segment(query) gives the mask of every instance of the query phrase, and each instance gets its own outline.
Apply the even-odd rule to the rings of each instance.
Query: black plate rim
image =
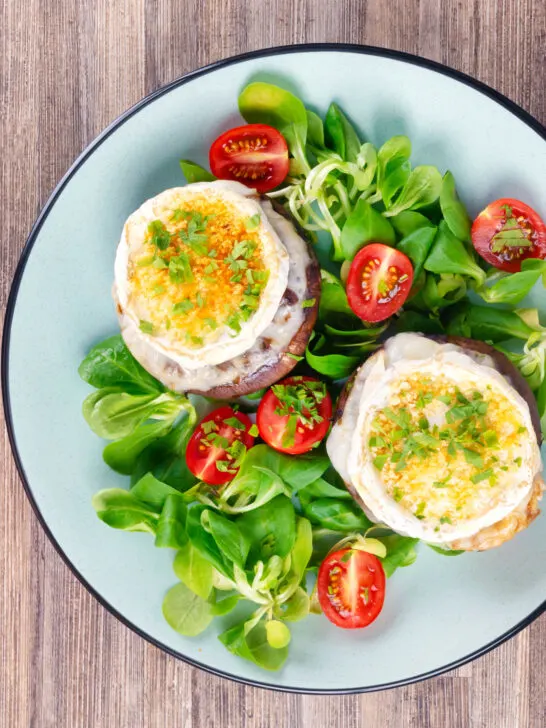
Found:
[[[61,558],[84,587],[100,604],[123,624],[148,642],[176,658],[216,676],[227,678],[241,684],[288,693],[319,695],[342,695],[366,693],[410,685],[438,676],[462,666],[484,655],[516,635],[546,611],[546,600],[525,618],[494,640],[471,653],[433,670],[393,682],[358,687],[334,689],[308,688],[280,685],[238,676],[202,663],[162,643],[138,627],[116,610],[85,578],[75,567],[57,541],[41,512],[35,499],[18,450],[12,417],[9,384],[9,359],[11,328],[20,285],[28,259],[43,224],[58,198],[73,176],[98,147],[116,130],[135,114],[157,98],[195,79],[225,67],[255,59],[302,52],[346,52],[388,58],[424,68],[456,80],[487,96],[516,116],[546,141],[546,127],[525,110],[498,91],[462,72],[435,61],[401,51],[374,46],[342,43],[308,43],[273,47],[251,51],[219,60],[184,75],[150,93],[118,117],[84,149],[58,183],[43,207],[30,232],[16,268],[7,303],[3,331],[1,359],[1,383],[4,413],[9,440],[15,462],[24,490],[40,524]]]

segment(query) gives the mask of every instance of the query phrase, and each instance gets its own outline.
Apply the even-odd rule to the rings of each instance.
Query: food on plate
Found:
[[[306,376],[292,376],[274,385],[263,397],[257,410],[257,423],[260,435],[265,442],[276,450],[295,455],[304,453],[316,447],[325,436],[330,426],[330,420],[332,413],[332,403],[325,384],[314,378]]]
[[[384,604],[386,579],[380,560],[374,555],[360,549],[348,548],[330,553],[320,566],[317,579],[318,600],[325,615],[336,626],[348,629],[354,629],[369,626],[379,615]]]
[[[372,243],[361,249],[352,261],[349,271],[346,286],[348,302],[355,314],[364,321],[375,323],[388,319],[401,307],[408,296],[413,282],[413,267],[408,257],[398,250],[380,243]]]
[[[417,334],[409,333],[393,337],[358,370],[339,416],[328,439],[327,449],[334,466],[344,480],[356,493],[366,512],[373,521],[383,523],[399,533],[455,550],[483,550],[499,545],[527,526],[538,514],[537,501],[543,489],[541,456],[531,410],[537,409],[530,391],[524,399],[506,375],[499,372],[493,357],[460,343],[434,341]]]
[[[529,259],[542,259],[546,257],[546,225],[535,210],[528,205],[516,199],[503,198],[490,203],[475,219],[471,232],[473,245],[481,257],[495,267],[512,273],[520,271],[522,261]]]
[[[315,320],[320,292],[319,270],[314,254],[290,221],[276,211],[271,204],[237,182],[213,181],[168,190],[145,202],[126,222],[116,256],[114,293],[123,338],[136,359],[155,377],[171,390],[178,392],[198,392],[219,399],[246,394],[271,384],[296,366],[296,357],[303,353]]]
[[[252,422],[246,414],[234,410],[228,406],[223,406],[215,410],[202,419],[189,440],[186,449],[186,462],[189,469],[199,480],[212,485],[222,485],[232,480],[236,475],[248,449],[254,445],[253,427]]]
[[[261,193],[267,192],[276,187],[286,178],[289,168],[288,148],[284,137],[274,128],[265,124],[249,124],[226,131],[215,140],[210,148],[209,157],[212,174],[221,179],[238,181]]]
[[[114,293],[122,332],[94,346],[80,366],[80,374],[95,390],[84,400],[83,413],[93,432],[107,440],[102,457],[115,472],[130,476],[130,488],[100,490],[92,501],[99,518],[110,527],[153,534],[156,546],[176,550],[173,567],[178,582],[164,595],[163,616],[182,636],[197,636],[218,616],[228,621],[218,639],[234,654],[270,671],[281,668],[288,656],[291,623],[323,611],[323,629],[380,627],[387,579],[416,560],[419,540],[442,558],[497,547],[528,526],[538,514],[543,487],[540,445],[546,425],[546,331],[538,310],[521,303],[537,283],[546,280],[546,228],[537,213],[520,201],[505,198],[492,203],[472,222],[451,173],[429,165],[411,166],[411,140],[400,134],[375,147],[334,102],[322,117],[285,89],[258,81],[242,90],[238,108],[248,124],[224,132],[210,147],[211,172],[186,159],[179,162],[189,185],[168,190],[145,202],[126,222],[116,256]],[[333,418],[331,399],[341,392]],[[316,243],[321,269],[310,243]]]

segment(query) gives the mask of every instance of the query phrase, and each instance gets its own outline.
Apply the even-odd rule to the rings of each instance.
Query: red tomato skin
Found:
[[[317,589],[318,597],[323,613],[334,625],[346,629],[357,629],[369,626],[379,615],[384,605],[386,579],[382,564],[376,556],[359,550],[346,548],[329,554],[320,566],[317,579]],[[359,583],[363,582],[362,586],[368,589],[368,594],[372,596],[367,605],[362,598],[355,611],[344,615],[335,607],[335,595],[329,594],[329,588],[331,584],[331,570],[336,567],[341,570],[340,584],[343,589],[343,579],[348,579],[348,562],[343,563],[342,558],[352,550],[351,559],[358,558],[358,571]]]
[[[287,144],[282,134],[272,127],[264,124],[248,124],[228,130],[219,136],[210,147],[209,160],[212,173],[220,179],[239,181],[263,194],[278,186],[287,176],[289,169],[289,157]]]
[[[213,446],[206,448],[201,441],[207,437],[203,429],[203,424],[215,420],[218,426],[218,434],[227,437],[231,432],[232,437],[230,443],[239,438],[235,438],[235,429],[229,425],[225,425],[224,420],[234,417],[245,426],[245,430],[240,432],[240,439],[248,450],[254,445],[255,439],[248,431],[253,424],[246,414],[234,411],[230,406],[222,406],[203,418],[198,425],[189,440],[186,450],[186,463],[189,469],[196,477],[210,485],[222,485],[232,480],[237,474],[217,470],[216,461],[225,459],[225,451]]]
[[[367,323],[377,323],[387,319],[401,307],[409,295],[413,280],[413,267],[409,258],[402,252],[381,243],[370,243],[360,250],[352,261],[347,280],[346,290],[349,305],[356,315]],[[378,287],[374,285],[374,281],[383,280],[385,276],[392,276],[388,281],[388,285],[392,287],[386,296],[379,293]],[[368,273],[369,289],[367,293],[363,292],[363,277],[364,273]],[[390,268],[395,268],[397,272],[392,272]],[[364,297],[369,294],[369,298]]]
[[[521,268],[521,262],[528,258],[546,258],[546,225],[535,210],[521,201],[511,198],[501,198],[489,204],[474,220],[471,230],[471,238],[475,249],[481,257],[496,268],[509,272],[519,272]],[[502,227],[506,219],[505,204],[514,210],[515,217],[524,217],[534,231],[531,237],[533,245],[522,254],[512,260],[503,259],[503,256],[492,251],[491,246],[492,238]]]
[[[280,404],[272,389],[269,389],[261,400],[257,412],[257,423],[261,438],[271,447],[280,452],[296,455],[306,453],[313,449],[315,443],[320,442],[328,432],[332,415],[332,400],[328,393],[317,408],[319,413],[323,418],[323,422],[316,424],[312,431],[313,437],[310,439],[306,437],[307,433],[296,433],[295,443],[291,446],[283,446],[282,439],[289,416],[282,417],[275,414],[275,410]],[[289,385],[307,381],[318,382],[318,379],[307,376],[297,376],[286,378],[276,384],[283,385]]]

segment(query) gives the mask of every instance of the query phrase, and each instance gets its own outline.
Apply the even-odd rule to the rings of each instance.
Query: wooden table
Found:
[[[439,60],[489,83],[546,123],[546,4],[539,0],[327,0],[0,0],[0,155],[2,259],[0,293],[4,307],[16,263],[33,220],[55,184],[79,152],[117,115],[150,91],[203,64],[250,49],[309,41],[342,41],[389,46]],[[117,622],[85,591],[48,542],[25,498],[2,430],[2,486],[0,490],[0,728],[204,728],[208,726],[274,728],[367,726],[385,728],[543,728],[546,724],[546,616],[486,657],[435,680],[393,691],[348,697],[313,697],[282,694],[246,687],[209,675],[163,654]]]

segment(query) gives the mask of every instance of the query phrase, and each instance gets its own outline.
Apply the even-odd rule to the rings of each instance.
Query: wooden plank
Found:
[[[4,142],[0,159],[2,260],[0,266],[0,300],[4,307],[20,249],[38,211],[58,179],[81,150],[108,123],[147,92],[196,67],[235,53],[270,45],[316,41],[361,42],[397,48],[443,61],[490,83],[546,122],[546,86],[544,79],[546,8],[543,0],[443,0],[408,0],[402,4],[377,0],[347,0],[343,3],[319,0],[121,0],[59,0],[54,3],[0,0],[0,137]],[[357,696],[314,697],[279,694],[235,684],[191,668],[159,652],[118,623],[80,586],[46,539],[23,494],[3,430],[0,445],[3,466],[0,505],[0,728],[79,728],[107,726],[122,728],[203,728],[221,725],[227,728],[340,728],[345,726],[439,728],[542,728],[546,723],[546,704],[543,687],[546,677],[546,617],[539,620],[517,638],[474,663],[437,679],[393,691]]]

